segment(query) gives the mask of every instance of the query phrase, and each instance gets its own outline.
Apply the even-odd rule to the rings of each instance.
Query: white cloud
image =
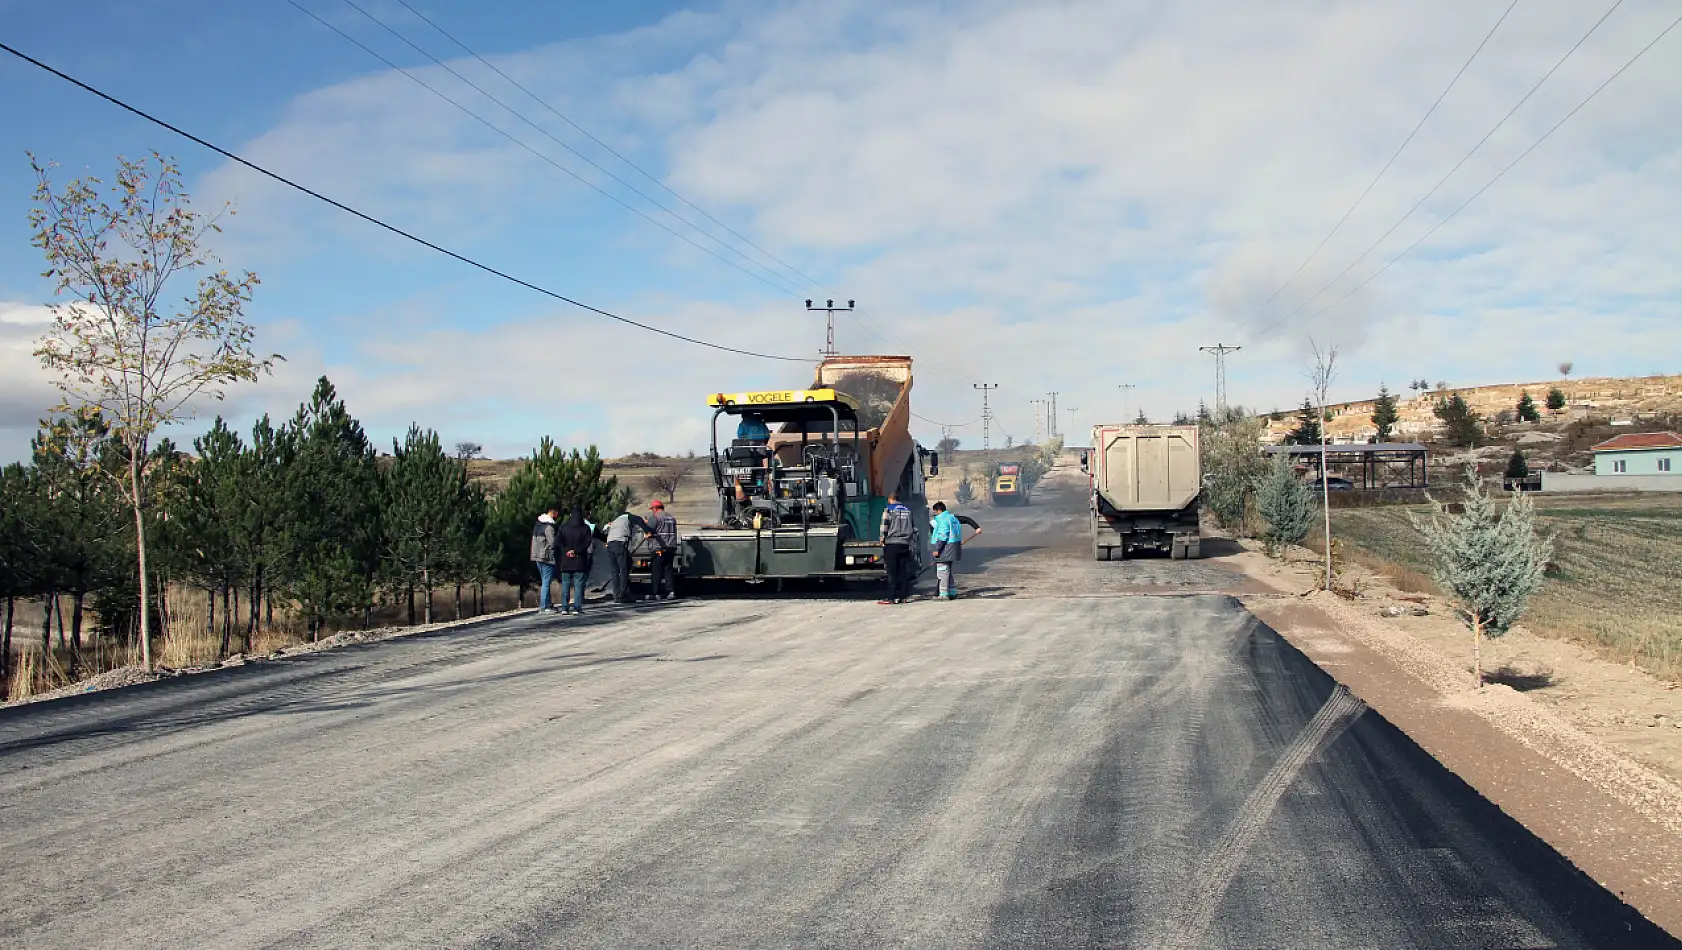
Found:
[[[18,438],[19,433],[33,433],[37,422],[59,398],[50,377],[34,354],[39,338],[53,319],[47,306],[0,301],[0,460],[8,460],[22,455],[28,444],[28,434]]]

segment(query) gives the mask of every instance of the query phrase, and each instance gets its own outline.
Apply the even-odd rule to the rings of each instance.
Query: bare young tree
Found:
[[[1334,344],[1323,350],[1310,337],[1309,344],[1314,362],[1308,373],[1312,390],[1321,420],[1326,419],[1329,385],[1335,379],[1338,354],[1338,347]],[[1325,564],[1323,589],[1330,590],[1332,586],[1333,558],[1329,496],[1329,477],[1326,456],[1329,439],[1329,426],[1322,423],[1320,444],[1322,452],[1319,460],[1324,528]]]
[[[472,441],[460,441],[455,444],[455,456],[458,461],[467,461],[480,457],[483,452],[483,445]]]
[[[1570,361],[1563,361],[1558,364],[1558,370],[1562,376],[1568,379],[1574,368],[1574,363]]]
[[[670,460],[656,469],[656,471],[647,477],[647,483],[651,492],[666,495],[668,503],[675,503],[675,496],[682,483],[691,476],[696,466],[696,460],[692,458]]]
[[[54,320],[34,351],[64,396],[61,412],[93,407],[104,413],[127,456],[122,491],[134,517],[137,544],[139,635],[143,665],[150,670],[150,597],[145,530],[149,441],[162,426],[192,417],[197,402],[222,399],[228,386],[268,373],[279,356],[258,357],[252,347],[254,331],[242,314],[260,280],[250,271],[235,280],[205,245],[208,236],[219,231],[220,214],[207,218],[192,210],[174,161],[155,153],[137,162],[119,157],[113,188],[106,192],[100,178],[75,179],[58,192],[49,177],[54,165],[29,158],[38,180],[28,220],[49,267],[43,275],[56,280],[55,294],[74,296],[75,302],[52,305]],[[180,306],[161,312],[163,291],[195,272],[205,272]]]

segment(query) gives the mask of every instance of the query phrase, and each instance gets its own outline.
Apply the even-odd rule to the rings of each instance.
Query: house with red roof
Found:
[[[1682,475],[1682,437],[1673,432],[1626,433],[1592,446],[1596,476],[1627,475]]]

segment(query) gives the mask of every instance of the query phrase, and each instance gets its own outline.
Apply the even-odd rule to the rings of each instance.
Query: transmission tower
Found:
[[[1035,417],[1035,439],[1036,443],[1042,442],[1042,410],[1045,404],[1045,400],[1029,400],[1030,404],[1034,407]]]
[[[855,301],[848,300],[845,307],[837,307],[833,299],[826,300],[824,306],[814,306],[814,300],[808,299],[804,302],[808,311],[817,312],[821,311],[826,313],[826,341],[825,346],[821,353],[826,360],[837,355],[835,347],[835,326],[834,317],[837,312],[853,312]]]
[[[1057,400],[1058,392],[1050,392],[1046,394],[1048,401],[1048,426],[1047,439],[1053,439],[1058,436],[1057,422]]]
[[[1135,384],[1118,384],[1117,388],[1123,392],[1123,411],[1125,416],[1126,397],[1126,393],[1136,388]],[[1127,418],[1128,423],[1137,418],[1137,416]]]
[[[990,445],[990,427],[992,419],[989,396],[991,392],[1001,387],[997,384],[973,384],[973,388],[981,392],[983,399],[983,448],[987,466],[991,470],[992,460]]]
[[[1226,354],[1240,351],[1242,346],[1233,346],[1217,343],[1216,345],[1199,347],[1200,351],[1213,353],[1216,361],[1216,407],[1217,415],[1224,417],[1225,410],[1227,405],[1225,359]]]

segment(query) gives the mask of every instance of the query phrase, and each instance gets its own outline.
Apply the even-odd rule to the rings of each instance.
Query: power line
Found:
[[[1284,323],[1299,314],[1346,276],[1414,214],[1472,157],[1597,30],[1624,1],[1616,0],[1593,25],[1525,94],[1457,163],[1398,220],[1353,261],[1316,292],[1275,323]]]
[[[116,106],[134,115],[180,136],[266,177],[394,234],[472,267],[567,304],[633,327],[673,339],[721,351],[758,358],[792,362],[812,362],[806,358],[759,353],[701,340],[624,317],[579,301],[525,280],[432,242],[347,205],[257,164],[98,89],[0,41],[0,49]]]
[[[614,149],[489,61],[435,22],[418,11],[405,0],[398,0],[400,5],[472,57],[568,125],[645,178],[715,224],[790,272],[821,290],[827,290],[821,283],[738,232],[682,195]]]
[[[755,267],[762,269],[780,282],[787,278],[725,241],[706,231],[546,130],[405,36],[353,0],[344,0],[345,4],[392,36],[429,60],[531,128],[673,218]],[[799,293],[777,283],[777,287],[784,292]],[[296,0],[289,0],[294,6],[298,6]]]
[[[364,51],[394,71],[398,72],[463,113],[552,167],[588,187],[624,208],[701,251],[784,294],[799,296],[795,290],[755,272],[703,245],[597,185],[495,124],[414,74],[302,5],[296,0],[285,1],[323,26]],[[413,47],[475,90],[479,88],[418,47]],[[368,14],[349,0],[344,1],[383,28],[383,23]],[[509,108],[479,89],[483,95],[504,108]],[[523,116],[513,113],[516,117],[530,124]],[[557,143],[571,151],[569,147],[555,139]],[[541,134],[549,134],[534,125]],[[391,32],[401,40],[402,36]]]
[[[1268,298],[1263,307],[1270,305],[1317,256],[1330,240],[1336,234],[1384,176],[1437,109],[1517,5],[1519,0],[1512,1],[1404,140],[1354,202],[1343,214],[1333,227],[1283,284]]]
[[[1378,277],[1416,248],[1478,198],[1546,140],[1682,22],[1680,15],[1643,47],[1513,160],[1474,193],[1401,252],[1389,260],[1380,268],[1336,300],[1312,314],[1311,319],[1332,309]],[[1289,315],[1264,328],[1260,333],[1264,334],[1282,325],[1289,319]]]
[[[960,428],[970,426],[982,421],[983,420],[979,418],[963,423],[952,424],[939,422],[931,419],[912,411],[911,415],[923,422],[932,425],[942,428]]]

